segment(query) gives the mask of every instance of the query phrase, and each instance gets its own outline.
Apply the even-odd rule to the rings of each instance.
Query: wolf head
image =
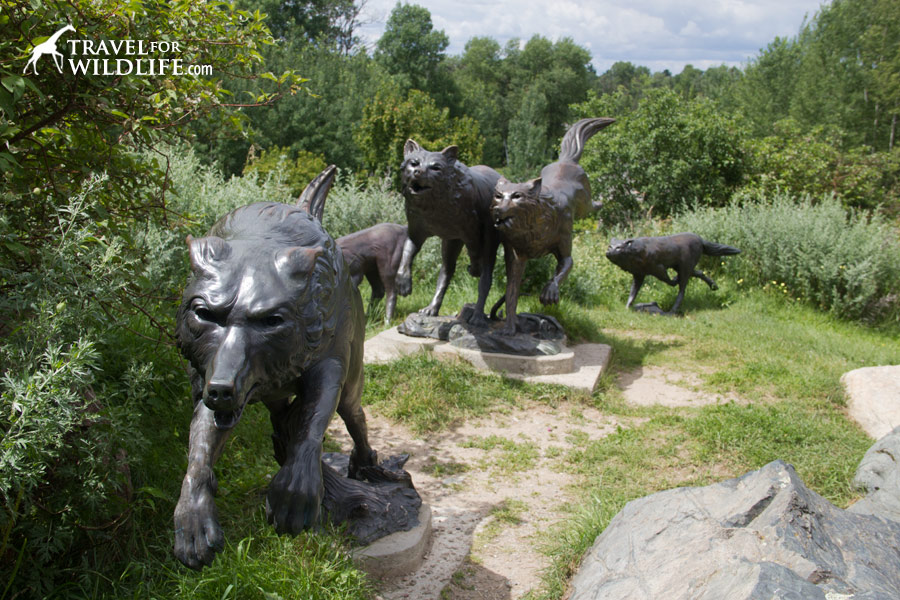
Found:
[[[621,240],[616,238],[612,238],[606,253],[606,256],[611,262],[626,270],[637,265],[635,264],[642,259],[644,251],[643,240],[636,238]]]
[[[188,238],[192,274],[184,293],[177,317],[177,341],[182,352],[203,382],[196,391],[207,407],[214,411],[217,428],[226,429],[234,427],[248,403],[278,394],[292,395],[291,384],[314,356],[320,344],[335,327],[335,307],[331,299],[344,267],[334,243],[318,222],[300,208],[272,203],[260,203],[237,209],[224,217],[201,239]]]
[[[404,146],[404,160],[401,165],[401,173],[402,191],[406,199],[415,201],[446,200],[452,199],[463,176],[462,170],[464,166],[458,160],[458,146],[450,146],[439,152],[427,151],[410,138]]]
[[[501,233],[516,229],[531,229],[539,224],[545,217],[547,213],[546,199],[541,196],[542,184],[542,178],[536,178],[524,183],[512,183],[502,178],[496,183],[491,209],[492,222],[497,230]]]

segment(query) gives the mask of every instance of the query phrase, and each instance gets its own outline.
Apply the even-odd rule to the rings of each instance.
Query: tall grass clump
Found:
[[[800,201],[780,192],[769,199],[748,197],[738,198],[724,208],[701,208],[679,215],[673,229],[692,231],[707,239],[739,247],[743,253],[724,262],[724,268],[742,283],[777,287],[786,295],[804,301],[842,318],[853,319],[883,317],[890,311],[896,311],[896,291],[900,276],[900,245],[892,227],[877,213],[844,209],[837,198],[828,196],[816,201],[808,197]]]

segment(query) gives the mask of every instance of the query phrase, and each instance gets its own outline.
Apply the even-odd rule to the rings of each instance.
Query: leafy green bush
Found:
[[[846,206],[873,209],[887,203],[895,209],[900,193],[900,149],[889,152],[872,152],[870,148],[859,147],[848,150],[841,150],[841,133],[817,127],[806,133],[795,120],[787,119],[775,124],[775,135],[749,141],[747,145],[750,164],[748,182],[744,189],[766,196],[781,191],[797,196],[810,195],[818,197],[829,192],[837,195]]]
[[[279,171],[290,191],[292,197],[297,198],[309,182],[326,168],[327,164],[321,155],[303,150],[296,151],[296,157],[292,158],[290,149],[275,146],[267,150],[263,150],[259,157],[249,160],[244,169],[244,175],[255,174],[264,178],[275,171]]]
[[[579,117],[610,116],[618,119],[616,123],[593,137],[586,146],[580,163],[590,175],[595,196],[602,197],[605,204],[601,214],[606,221],[616,223],[642,215],[667,216],[684,206],[691,207],[701,203],[723,205],[743,180],[745,165],[743,142],[745,132],[734,117],[720,113],[712,101],[702,98],[684,100],[673,91],[666,89],[650,90],[634,111],[625,115],[613,114],[614,108],[621,105],[621,92],[596,98],[575,107]]]
[[[895,232],[887,222],[878,215],[862,211],[846,211],[835,196],[827,196],[817,203],[808,198],[798,201],[785,194],[778,194],[767,200],[757,197],[743,197],[722,208],[700,208],[677,217],[673,228],[692,231],[708,239],[738,247],[743,253],[724,261],[724,268],[743,283],[778,287],[784,294],[810,303],[837,316],[854,319],[876,316],[896,307],[896,286],[900,279],[900,249]]]
[[[0,346],[0,364],[4,365],[0,386],[0,499],[0,540],[0,572],[12,588],[39,598],[55,587],[64,569],[81,563],[83,551],[111,542],[128,517],[136,497],[130,470],[138,466],[146,439],[138,425],[142,411],[134,403],[153,394],[154,377],[147,364],[132,352],[127,320],[118,321],[103,311],[117,302],[137,266],[137,259],[125,253],[123,241],[104,235],[92,216],[96,209],[96,192],[106,181],[97,179],[57,211],[55,239],[32,258],[40,268],[21,272],[0,261],[0,280],[5,292],[0,298],[0,314],[15,328],[4,332]],[[0,222],[0,237],[9,238],[10,232],[5,216]]]

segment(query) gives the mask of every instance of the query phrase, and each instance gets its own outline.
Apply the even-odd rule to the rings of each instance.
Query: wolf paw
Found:
[[[395,281],[396,289],[397,293],[401,296],[407,296],[411,293],[412,289],[412,280],[411,275],[402,275],[398,273],[397,277]]]
[[[317,522],[324,493],[324,488],[320,466],[317,462],[315,467],[299,470],[286,464],[279,471],[271,482],[266,499],[266,513],[268,522],[272,524],[278,533],[295,535],[312,526]]]
[[[545,286],[540,295],[540,302],[545,305],[558,303],[560,298],[558,285],[554,282],[550,282]]]
[[[175,535],[174,554],[185,566],[197,570],[209,565],[213,562],[216,553],[224,549],[224,535],[218,521],[212,493],[205,491],[187,500],[181,499],[176,508],[174,519],[175,527]]]
[[[351,452],[348,469],[348,478],[355,479],[360,479],[359,474],[359,470],[364,467],[374,466],[378,465],[377,452],[371,449],[371,448],[358,454],[356,448]]]

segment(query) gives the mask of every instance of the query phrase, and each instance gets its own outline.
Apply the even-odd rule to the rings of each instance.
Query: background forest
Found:
[[[175,310],[187,271],[184,236],[202,234],[220,215],[237,206],[259,200],[290,201],[327,163],[339,165],[341,176],[326,208],[326,228],[336,237],[384,220],[403,221],[396,174],[407,137],[435,150],[457,143],[463,163],[491,165],[512,179],[533,178],[554,156],[567,125],[585,116],[614,116],[618,122],[591,140],[581,162],[605,203],[597,234],[666,231],[675,225],[742,247],[744,255],[722,267],[722,274],[739,283],[773,284],[790,300],[867,328],[895,327],[898,317],[900,181],[900,5],[894,0],[833,0],[799,27],[796,37],[774,40],[743,67],[687,68],[676,75],[621,61],[602,74],[592,70],[590,53],[570,40],[534,37],[501,45],[489,37],[472,38],[459,56],[447,56],[448,36],[433,27],[428,9],[412,4],[397,4],[377,45],[366,49],[357,36],[364,0],[241,0],[235,5],[219,2],[147,0],[0,0],[0,537],[0,599],[42,597],[179,597],[197,594],[171,557],[171,516],[184,466],[190,408],[187,378],[172,337]],[[82,38],[182,40],[184,61],[214,65],[214,77],[108,77],[59,73],[46,62],[38,75],[21,73],[31,48],[64,23],[75,23]],[[246,548],[237,550],[242,565],[278,582],[290,571],[290,598],[368,597],[370,584],[350,566],[338,535],[312,533],[301,547],[272,544],[269,555],[251,559]],[[262,474],[242,481],[240,471],[267,471],[238,446],[232,490],[219,489],[224,508],[254,506],[246,522],[257,523]],[[607,302],[611,288],[594,274],[572,274],[569,295],[587,304]],[[424,254],[417,264],[419,290],[433,283],[434,258]],[[597,241],[596,261],[602,262],[603,241]],[[579,228],[593,233],[596,220]]]

